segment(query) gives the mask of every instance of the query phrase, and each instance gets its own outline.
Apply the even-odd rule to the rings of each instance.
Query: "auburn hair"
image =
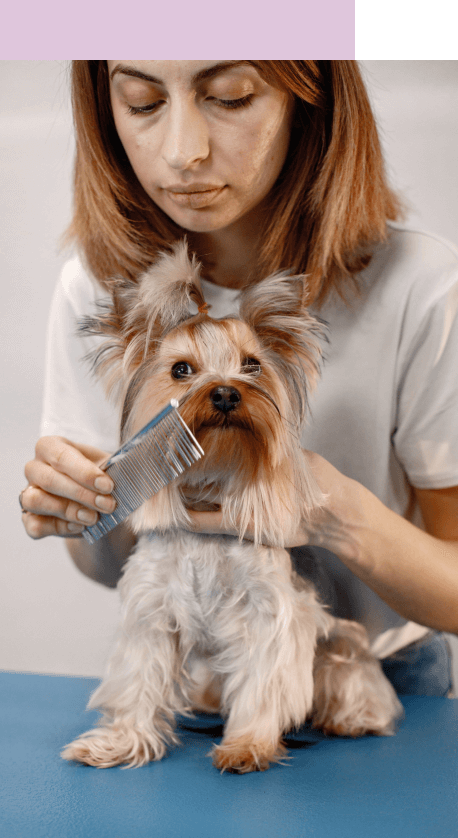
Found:
[[[399,217],[400,203],[388,184],[376,125],[360,70],[355,61],[291,61],[250,61],[267,82],[294,95],[295,104],[289,149],[283,169],[265,202],[266,227],[261,238],[258,279],[281,269],[308,275],[310,302],[321,304],[333,288],[343,297],[349,285],[357,289],[356,276],[369,262],[375,246],[387,237],[386,220]],[[114,276],[135,280],[155,259],[159,250],[166,250],[186,232],[172,221],[146,194],[133,171],[117,134],[111,109],[107,61],[73,61],[72,66],[72,95],[76,140],[76,156],[74,176],[74,215],[66,238],[77,243],[90,271],[109,290]]]

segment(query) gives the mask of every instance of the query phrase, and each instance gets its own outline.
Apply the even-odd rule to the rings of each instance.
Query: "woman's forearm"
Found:
[[[80,571],[94,580],[109,587],[116,587],[123,567],[136,542],[136,538],[128,526],[121,523],[117,528],[106,535],[91,546],[84,538],[66,538],[66,545],[72,559]]]
[[[320,523],[308,533],[309,544],[319,543],[336,554],[351,571],[374,591],[393,609],[406,618],[438,630],[458,633],[458,543],[437,538],[423,531],[388,508],[368,490],[354,481],[339,475],[341,482],[339,490],[331,493],[329,507],[322,515]]]
[[[358,556],[345,562],[349,568],[376,592],[392,608],[406,618],[438,630],[458,633],[458,543],[445,541],[428,534],[385,507],[373,495],[367,505],[382,507],[377,522],[371,529],[361,530]]]

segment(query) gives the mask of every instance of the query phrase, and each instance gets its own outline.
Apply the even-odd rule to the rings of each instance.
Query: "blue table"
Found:
[[[85,704],[97,680],[0,672],[0,833],[3,838],[166,838],[338,838],[458,838],[458,700],[403,696],[406,717],[395,737],[352,740],[334,738],[307,743],[308,732],[300,732],[291,744],[289,765],[275,765],[268,772],[245,775],[219,774],[206,756],[213,741],[219,738],[220,730],[182,729],[182,747],[172,751],[164,761],[133,770],[112,769],[102,770],[65,762],[59,758],[60,747],[94,724],[98,714],[85,712]]]

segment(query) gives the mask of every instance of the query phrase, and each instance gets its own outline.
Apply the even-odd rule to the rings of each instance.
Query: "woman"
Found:
[[[302,446],[329,502],[311,526],[298,532],[288,547],[314,545],[313,552],[292,550],[299,567],[313,566],[340,616],[362,620],[394,686],[406,692],[446,694],[450,687],[449,658],[444,640],[436,632],[458,632],[458,383],[456,374],[458,254],[437,239],[395,225],[399,204],[386,183],[375,124],[356,62],[74,61],[73,94],[77,141],[74,218],[70,234],[82,254],[66,266],[54,300],[50,326],[43,432],[33,461],[26,465],[27,488],[20,494],[25,528],[33,538],[62,535],[77,566],[90,577],[114,586],[134,540],[123,525],[91,548],[80,536],[83,526],[114,507],[110,482],[99,466],[117,445],[116,412],[79,360],[92,347],[74,334],[76,319],[90,311],[96,299],[110,292],[113,276],[137,277],[153,260],[157,251],[185,234],[204,266],[204,291],[215,317],[237,310],[237,289],[280,268],[308,274],[311,306],[329,323],[330,346]],[[203,532],[221,532],[219,513],[193,513],[194,527]]]

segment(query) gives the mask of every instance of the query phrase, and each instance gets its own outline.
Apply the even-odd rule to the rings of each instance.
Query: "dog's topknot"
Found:
[[[138,318],[145,318],[149,335],[159,330],[164,335],[182,322],[200,311],[205,313],[208,307],[203,296],[200,281],[200,272],[201,266],[194,253],[190,258],[186,238],[173,245],[172,252],[161,252],[158,258],[144,274],[139,277],[137,298],[127,317],[127,325],[134,329]]]

